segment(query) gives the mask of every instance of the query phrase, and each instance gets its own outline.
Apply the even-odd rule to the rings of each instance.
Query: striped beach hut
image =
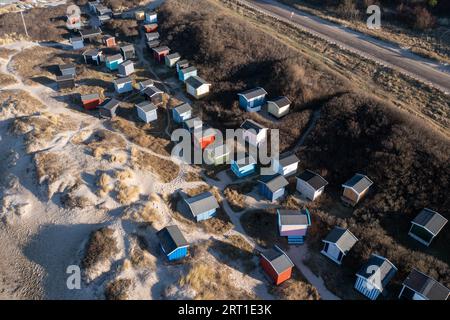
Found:
[[[376,300],[380,294],[384,293],[388,284],[395,275],[397,271],[397,269],[388,259],[375,254],[372,254],[368,261],[361,268],[356,275],[356,281],[354,287],[356,290],[371,300]]]

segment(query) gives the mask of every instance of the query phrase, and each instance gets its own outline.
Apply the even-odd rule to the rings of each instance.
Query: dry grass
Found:
[[[155,257],[152,256],[148,251],[143,249],[139,247],[136,243],[132,250],[130,256],[130,261],[132,266],[136,268],[140,268],[150,270],[154,270],[156,264]]]
[[[64,207],[67,208],[71,209],[76,208],[84,208],[92,206],[93,204],[89,198],[82,195],[77,194],[77,192],[82,183],[80,179],[74,186],[70,188],[67,193],[61,196],[61,202]]]
[[[63,5],[41,8],[32,8],[23,12],[24,18],[27,23],[27,30],[30,38],[26,40],[42,41],[60,41],[68,32],[65,26],[65,22],[64,17],[68,6],[64,4]],[[25,32],[24,31],[23,24],[19,14],[12,9],[4,8],[0,9],[6,13],[0,14],[0,38],[7,37],[11,37],[16,40],[23,38]]]
[[[114,236],[114,230],[108,227],[104,227],[92,233],[88,242],[85,253],[82,263],[83,268],[88,269],[95,266],[96,264],[111,258],[118,253],[118,249],[116,240]]]
[[[195,291],[195,295],[194,299],[199,300],[252,300],[256,298],[253,294],[247,292],[234,285],[234,283],[231,278],[229,269],[226,265],[215,262],[207,262],[206,259],[201,259],[194,257],[189,264],[189,269],[186,275],[182,276],[179,281],[179,285],[181,289],[191,289]],[[208,245],[207,244],[202,248],[195,248],[191,251],[197,256],[201,256],[204,255],[204,250],[207,250]]]
[[[112,183],[111,178],[107,173],[102,173],[99,177],[97,183],[98,188],[99,186],[98,195],[101,197],[103,197],[107,195],[114,187]]]
[[[172,161],[160,158],[150,153],[133,148],[131,151],[131,162],[134,168],[142,170],[149,170],[159,178],[163,183],[168,183],[175,179],[178,175],[180,169],[179,166]]]
[[[203,181],[203,180],[200,174],[196,172],[189,171],[188,173],[187,171],[183,177],[186,182],[194,182]]]
[[[220,207],[216,210],[216,212],[215,216],[209,219],[202,221],[198,223],[203,229],[205,232],[213,234],[222,235],[226,233],[232,229],[234,225],[233,225],[225,211]]]
[[[282,238],[278,236],[276,214],[273,210],[251,210],[244,213],[241,217],[241,223],[243,227],[247,234],[251,237],[261,246],[267,248],[271,247],[275,244],[284,247],[287,245],[287,242]]]
[[[231,185],[227,186],[224,191],[224,195],[229,203],[233,211],[238,212],[246,209],[246,206],[244,194],[250,193],[253,189],[256,183],[252,182],[243,182],[243,183]]]
[[[227,260],[235,262],[240,262],[243,264],[244,270],[246,273],[250,272],[256,268],[254,249],[246,240],[245,238],[239,235],[227,235],[225,237],[226,241],[215,241],[212,246],[212,249],[215,250],[226,258]]]
[[[5,90],[0,92],[0,114],[2,117],[13,116],[17,117],[20,116],[30,115],[40,111],[44,110],[45,106],[36,99],[26,92],[22,90]]]
[[[122,181],[133,178],[134,174],[132,170],[128,168],[127,169],[115,171],[115,178],[121,181]]]
[[[168,156],[169,154],[167,150],[170,141],[168,140],[153,136],[147,132],[143,129],[136,126],[136,123],[126,120],[122,118],[115,118],[112,122],[113,129],[122,133],[131,141],[136,144],[142,147],[147,148],[159,154]]]
[[[4,48],[0,48],[0,57],[1,59],[5,59],[5,60],[9,58],[9,56],[17,52],[18,51],[14,49]]]
[[[118,152],[114,152],[114,154],[109,154],[108,157],[108,161],[112,163],[116,163],[123,164],[127,162],[128,158],[128,156],[126,152],[120,151],[116,151]]]
[[[295,270],[292,278],[278,286],[272,287],[271,293],[275,295],[280,299],[287,300],[320,300],[320,296],[316,288],[311,285],[298,277],[295,276]]]
[[[107,284],[105,288],[105,296],[107,300],[127,300],[129,296],[128,292],[133,283],[131,279],[115,279]]]
[[[37,153],[34,157],[36,172],[39,183],[43,183],[45,181],[50,184],[56,181],[60,178],[67,168],[67,164],[70,163],[68,156],[62,153],[54,152],[43,152]]]
[[[123,213],[123,219],[130,219],[134,221],[143,222],[150,224],[148,225],[161,224],[161,217],[159,212],[155,209],[154,205],[154,201],[151,200],[144,204],[135,204],[126,208]]]
[[[49,68],[50,67],[68,62],[70,61],[61,57],[62,51],[54,48],[48,47],[38,46],[36,47],[28,48],[15,55],[11,60],[11,64],[15,70],[16,74],[22,78],[25,84],[32,85],[37,81],[41,83],[51,83],[55,77],[55,74],[50,71]]]
[[[8,86],[16,83],[17,82],[13,76],[6,74],[0,73],[0,89],[4,88]]]
[[[67,131],[73,131],[77,129],[77,123],[74,121],[65,117],[45,112],[38,115],[26,116],[14,119],[10,129],[15,134],[20,134],[25,135],[25,143],[27,152],[30,153],[47,147],[48,143],[54,139],[57,135]]]
[[[87,133],[83,132],[73,138],[72,142],[76,144],[80,144],[82,143],[88,147],[95,158],[101,160],[107,154],[113,152],[114,150],[118,150],[126,148],[126,141],[119,135],[113,132],[103,129],[94,131],[87,139],[86,136]]]
[[[132,185],[130,186],[124,183],[124,182],[119,181],[116,185],[117,196],[117,200],[122,204],[129,204],[135,202],[140,199],[139,198],[140,194],[140,190],[139,186]]]

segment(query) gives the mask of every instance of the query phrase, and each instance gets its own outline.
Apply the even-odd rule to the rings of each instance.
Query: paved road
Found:
[[[240,1],[254,7],[279,19],[289,20],[304,29],[326,40],[346,48],[366,57],[394,68],[415,78],[430,84],[449,94],[450,92],[450,67],[442,65],[416,55],[393,44],[381,41],[358,32],[353,31],[341,26],[337,25],[282,4],[273,0],[242,0]]]

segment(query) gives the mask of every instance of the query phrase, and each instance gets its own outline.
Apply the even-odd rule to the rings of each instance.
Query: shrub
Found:
[[[114,230],[108,227],[104,227],[92,233],[89,240],[86,248],[85,255],[82,261],[83,268],[88,269],[94,266],[98,263],[106,260],[110,258],[119,251],[117,245],[114,235]]]
[[[115,279],[107,284],[105,290],[105,296],[107,300],[127,300],[128,298],[128,292],[133,283],[131,279]]]

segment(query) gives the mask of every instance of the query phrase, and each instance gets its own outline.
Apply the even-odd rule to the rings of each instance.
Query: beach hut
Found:
[[[177,74],[178,74],[180,70],[185,68],[189,67],[189,61],[184,59],[182,60],[180,60],[175,63]]]
[[[264,105],[267,93],[263,88],[257,88],[248,90],[244,92],[238,94],[239,99],[239,103],[241,107],[242,108],[248,112],[256,112],[260,111],[262,106]]]
[[[166,46],[159,46],[161,47],[157,47],[153,48],[153,53],[154,57],[157,62],[162,63],[165,61],[165,56],[169,54],[170,53],[170,49]]]
[[[62,64],[64,65],[59,65],[60,76],[61,75],[71,75],[75,76],[76,74],[76,68],[75,64]]]
[[[163,98],[164,92],[157,87],[153,85],[147,87],[142,91],[146,99],[150,101],[155,105],[158,105],[162,103],[163,102]]]
[[[179,61],[181,57],[179,53],[174,53],[167,55],[165,58],[165,62],[166,66],[171,67],[175,66],[176,62]]]
[[[125,77],[130,75],[134,73],[135,71],[133,62],[129,60],[127,60],[118,65],[118,75],[121,76]]]
[[[166,256],[169,261],[174,261],[182,259],[187,256],[189,244],[188,243],[181,231],[176,225],[168,226],[157,232],[157,236],[159,240],[161,249]]]
[[[197,222],[209,219],[213,217],[216,213],[217,208],[219,208],[219,204],[214,196],[211,192],[204,192],[200,194],[193,197],[187,198],[184,200],[190,212],[194,218]]]
[[[296,190],[308,199],[313,201],[322,194],[325,188],[328,183],[325,179],[318,174],[310,170],[306,170],[296,177],[297,182],[296,185]]]
[[[275,285],[279,285],[284,282],[290,279],[292,274],[292,270],[294,266],[293,263],[285,252],[276,245],[273,248],[265,251],[260,254],[260,264],[265,272],[270,278]]]
[[[96,18],[98,22],[98,26],[99,24],[100,26],[107,22],[107,21],[111,20],[111,16],[109,15],[99,15],[101,16],[97,16]]]
[[[198,117],[194,117],[188,119],[183,122],[183,127],[187,130],[192,133],[193,132],[196,130],[201,130],[203,127],[203,121]]]
[[[345,205],[346,204],[354,207],[364,196],[367,192],[373,183],[367,176],[360,174],[355,174],[352,178],[342,185],[344,189],[343,194],[341,198]]]
[[[239,157],[231,160],[231,169],[234,174],[239,178],[242,178],[250,175],[256,172],[256,162],[252,156],[241,156]]]
[[[186,68],[180,69],[180,71],[178,73],[179,80],[185,82],[189,77],[193,76],[197,76],[197,70],[195,67],[191,66]]]
[[[86,42],[86,40],[90,41],[94,40],[98,37],[101,36],[102,30],[99,28],[89,28],[78,31],[80,35]]]
[[[213,143],[208,146],[205,150],[205,155],[207,163],[207,164],[218,165],[224,164],[228,162],[230,158],[230,150],[226,144],[219,144]]]
[[[105,46],[109,48],[117,46],[116,45],[116,41],[114,36],[108,35],[106,35],[102,37],[102,42]]]
[[[121,45],[120,50],[124,60],[134,59],[135,57],[135,49],[133,45],[131,44],[123,46],[122,47]]]
[[[154,53],[153,49],[160,46],[160,41],[158,40],[154,40],[152,41],[146,42],[146,45],[150,53],[151,52],[153,55]]]
[[[137,10],[136,12],[135,10],[134,17],[135,15],[135,20],[140,21],[141,21],[145,20],[145,11],[141,10]]]
[[[88,2],[88,6],[90,11],[95,13],[96,11],[96,7],[101,4],[98,2],[100,1],[96,0],[94,1],[90,1]]]
[[[212,128],[207,127],[202,129],[202,131],[201,135],[198,135],[194,134],[193,137],[194,143],[194,147],[199,147],[203,150],[211,144],[215,142],[216,134],[216,130]]]
[[[150,32],[145,34],[146,40],[148,42],[152,41],[157,40],[161,37],[160,36],[158,32]]]
[[[295,154],[291,154],[285,153],[287,154],[280,155],[278,159],[273,159],[272,164],[273,162],[273,167],[274,171],[280,174],[285,176],[289,176],[294,174],[297,172],[299,160],[297,156]]]
[[[96,10],[97,16],[107,16],[112,17],[113,14],[111,9],[101,4],[96,6]]]
[[[397,272],[397,268],[386,258],[375,254],[372,254],[368,261],[361,268],[356,275],[356,281],[354,287],[356,290],[371,300],[376,300],[382,292],[384,293],[388,284]]]
[[[142,91],[148,87],[153,86],[154,86],[154,81],[150,79],[149,79],[142,81],[138,83],[139,90]]]
[[[74,87],[75,85],[75,79],[73,74],[70,74],[66,75],[56,76],[56,81],[59,89],[69,89]]]
[[[280,118],[287,114],[289,111],[290,106],[291,102],[287,97],[278,97],[278,98],[271,100],[267,101],[268,111],[271,114],[277,118]]]
[[[263,176],[258,180],[259,184],[259,191],[262,196],[269,200],[273,202],[278,199],[285,195],[285,187],[289,184],[285,177],[277,174],[275,175],[267,175]]]
[[[89,110],[93,109],[99,106],[101,103],[102,102],[100,97],[99,94],[95,93],[93,94],[91,94],[81,95],[81,101],[84,109]]]
[[[247,119],[242,123],[240,127],[243,131],[242,133],[243,135],[243,139],[249,142],[251,145],[256,146],[265,141],[266,141],[267,137],[267,133],[268,129],[259,124],[253,120],[249,119]]]
[[[157,23],[157,13],[153,11],[147,11],[145,14],[145,23]]]
[[[152,103],[148,101],[144,101],[140,103],[135,105],[139,119],[140,119],[146,123],[149,123],[153,121],[157,120],[157,107]]]
[[[147,33],[156,32],[158,28],[158,24],[154,23],[155,24],[145,24],[143,27],[145,33]]]
[[[410,236],[424,245],[429,246],[433,239],[436,237],[446,224],[448,220],[438,213],[428,208],[424,208],[411,222],[411,227],[408,234]]]
[[[415,269],[413,269],[407,277],[403,283],[401,291],[399,295],[399,299],[406,300],[430,300],[445,301],[449,299],[450,294],[450,290],[446,287],[429,276]]]
[[[83,52],[83,57],[86,64],[96,65],[100,65],[101,64],[103,52],[101,50],[95,49],[90,49]]]
[[[121,94],[133,91],[132,81],[131,78],[127,77],[123,77],[125,78],[119,78],[114,80],[114,84],[115,90],[118,94]]]
[[[277,209],[277,213],[279,233],[281,237],[287,237],[289,245],[303,245],[306,236],[307,230],[311,224],[311,218],[308,209],[297,210]]]
[[[117,70],[119,65],[120,64],[124,61],[122,55],[120,54],[114,54],[116,55],[108,56],[105,59],[105,63],[107,68],[112,71]]]
[[[358,240],[348,229],[343,228],[336,226],[330,232],[322,242],[324,242],[324,246],[321,253],[329,258],[336,263],[340,265],[343,259],[348,253]]]
[[[172,114],[173,120],[177,123],[182,123],[186,120],[190,119],[192,116],[192,108],[189,103],[183,103],[179,105],[172,109]]]
[[[211,84],[207,82],[203,79],[197,76],[191,76],[185,81],[186,87],[186,91],[192,96],[197,99],[199,99],[203,97],[208,94],[210,90]]]
[[[71,37],[70,40],[71,45],[73,50],[78,50],[84,48],[84,41],[82,37]]]
[[[113,98],[109,98],[104,101],[99,106],[99,108],[100,116],[108,118],[112,118],[112,117],[116,116],[116,112],[118,107],[120,106],[120,102],[117,100]]]

